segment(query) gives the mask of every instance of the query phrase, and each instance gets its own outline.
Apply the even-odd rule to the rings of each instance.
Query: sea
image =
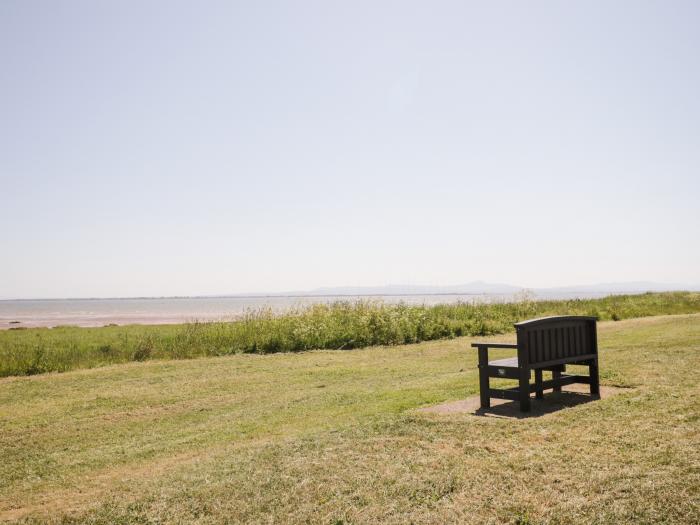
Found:
[[[373,301],[391,304],[402,303],[413,305],[425,305],[523,300],[524,296],[520,294],[438,294],[432,295],[410,294],[406,295],[329,295],[200,297],[79,299],[0,300],[0,329],[28,327],[51,327],[64,326],[97,327],[113,324],[119,325],[136,324],[173,324],[200,321],[232,321],[248,312],[269,309],[276,313],[281,313],[313,304],[343,301]],[[528,297],[535,300],[603,297],[611,294],[607,292],[553,292]]]

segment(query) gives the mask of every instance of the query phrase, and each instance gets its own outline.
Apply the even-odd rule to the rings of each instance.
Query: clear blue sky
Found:
[[[0,3],[0,297],[131,296],[279,291],[339,285],[454,284],[478,279],[533,287],[635,280],[700,283],[700,2],[661,1],[485,2],[302,2],[49,1],[5,0]]]

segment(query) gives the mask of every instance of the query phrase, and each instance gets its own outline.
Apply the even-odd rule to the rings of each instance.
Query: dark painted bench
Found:
[[[470,346],[478,348],[481,408],[485,409],[490,407],[490,398],[498,398],[519,401],[521,411],[530,411],[530,393],[534,390],[538,399],[543,398],[543,391],[549,389],[560,392],[562,386],[577,383],[590,384],[591,395],[599,396],[598,356],[596,318],[581,316],[554,316],[526,321],[515,324],[518,344],[487,343],[474,343]],[[488,362],[488,348],[500,348],[517,349],[517,357]],[[494,389],[489,386],[490,377],[516,379],[520,382],[518,387],[506,389]],[[587,365],[589,369],[589,376],[564,374],[567,364]],[[543,380],[543,374],[545,370],[552,372],[552,380]],[[535,385],[530,384],[531,371],[535,371]]]

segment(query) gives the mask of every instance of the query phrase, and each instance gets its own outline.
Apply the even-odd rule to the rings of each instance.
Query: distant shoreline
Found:
[[[316,304],[326,304],[338,301],[368,301],[375,300],[389,304],[404,303],[408,305],[422,305],[453,304],[461,302],[515,302],[529,297],[537,301],[604,298],[613,295],[638,295],[646,292],[586,291],[558,292],[545,295],[497,292],[493,293],[463,293],[449,292],[430,294],[409,293],[397,294],[324,294],[177,297],[58,299],[28,299],[0,301],[0,330],[23,328],[48,328],[62,326],[89,327],[100,327],[110,325],[167,325],[197,322],[235,321],[248,312],[264,309],[279,313]]]
[[[412,297],[423,296],[453,296],[457,295],[466,296],[494,296],[499,295],[508,296],[512,296],[514,292],[442,292],[438,293],[412,293],[342,294],[287,294],[233,295],[195,296],[159,296],[127,297],[100,297],[68,298],[0,299],[0,302],[20,302],[43,301],[103,301],[107,300],[111,301],[144,300],[177,300],[184,299],[188,300],[211,299],[246,299],[269,298],[312,298],[316,297],[321,298],[344,297],[383,297],[406,296]],[[623,294],[646,293],[644,292],[618,292]],[[600,293],[598,292],[588,292],[591,293]]]
[[[524,288],[520,290],[504,292],[492,292],[488,291],[480,292],[438,292],[372,293],[300,293],[225,295],[162,296],[88,297],[42,298],[22,298],[0,299],[0,303],[15,302],[104,301],[127,301],[180,300],[238,299],[289,298],[313,298],[360,297],[407,297],[440,296],[512,296],[526,292],[530,292],[539,298],[543,296],[557,296],[561,295],[582,296],[595,295],[599,296],[616,295],[634,295],[648,293],[681,292],[686,291],[700,291],[700,287],[643,290],[642,289],[588,290],[548,288],[544,289],[532,289]]]

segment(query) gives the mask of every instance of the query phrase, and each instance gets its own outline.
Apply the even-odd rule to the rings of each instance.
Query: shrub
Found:
[[[155,346],[153,338],[150,336],[146,336],[138,342],[137,346],[133,354],[132,359],[135,361],[144,361],[152,357],[153,351]]]

